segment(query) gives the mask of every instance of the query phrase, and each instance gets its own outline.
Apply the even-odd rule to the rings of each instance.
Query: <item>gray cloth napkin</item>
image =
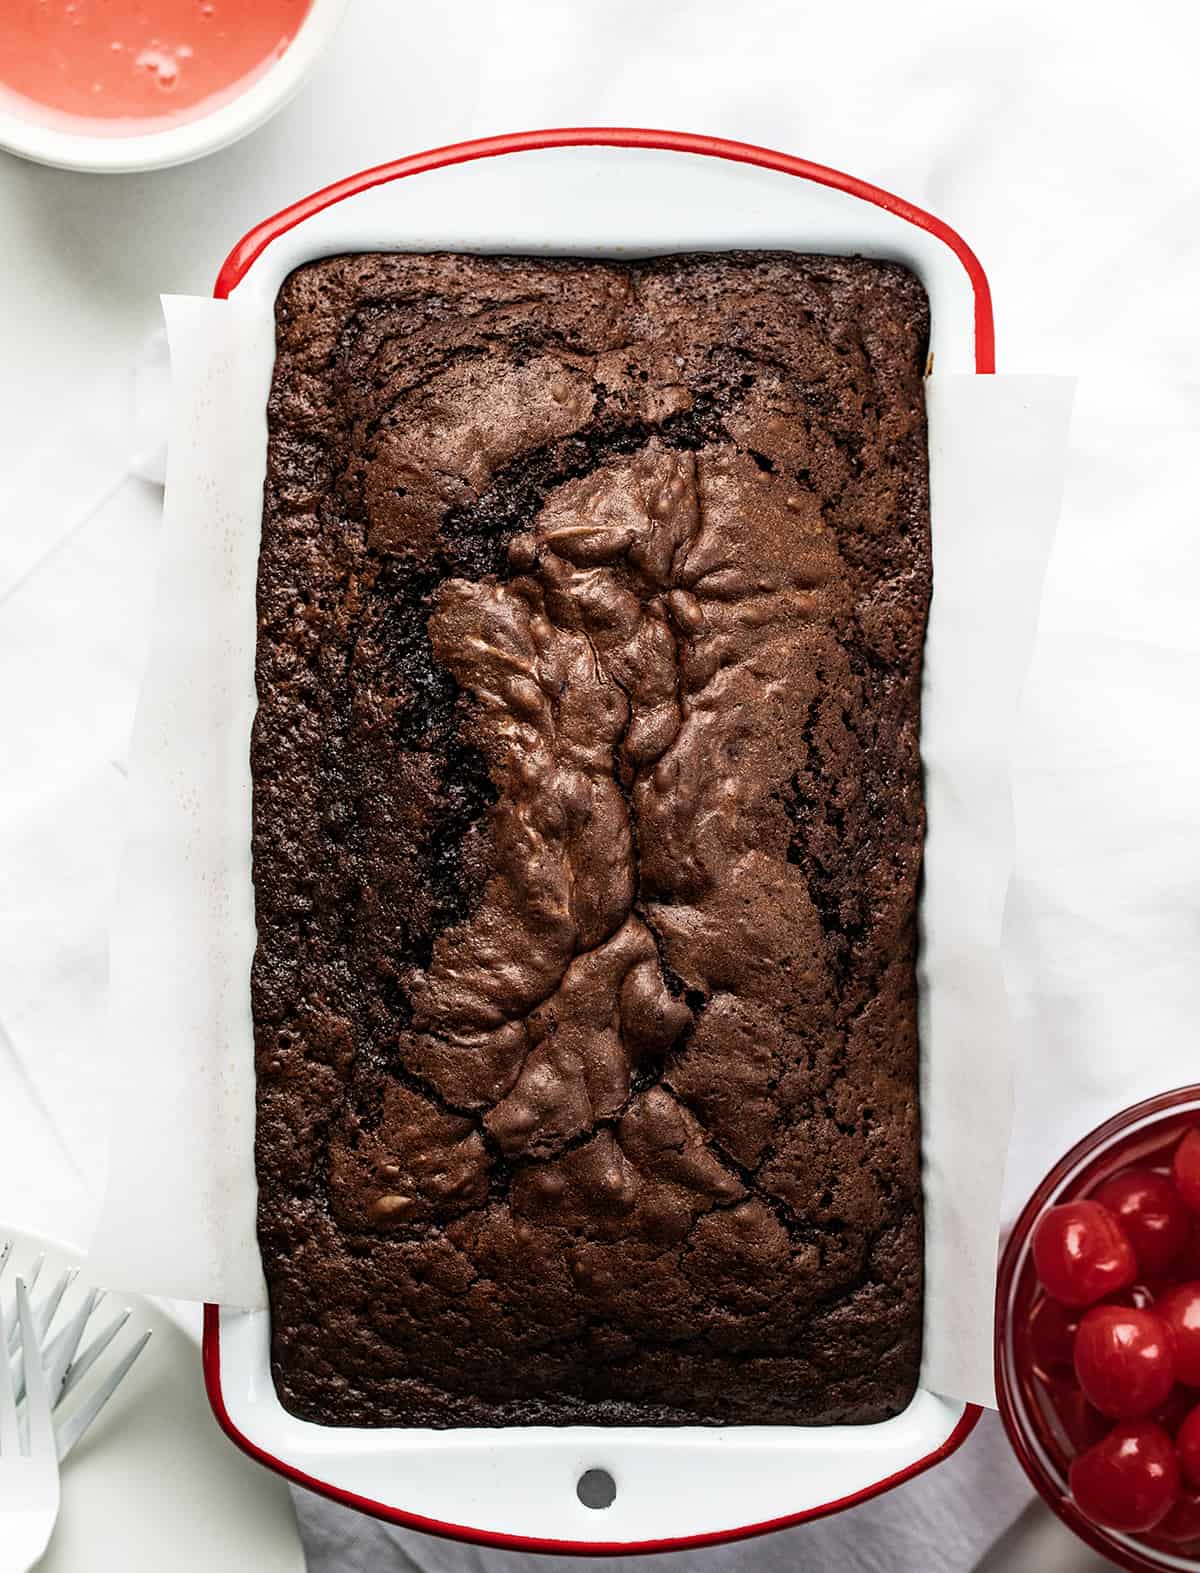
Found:
[[[294,1495],[310,1573],[932,1573],[972,1573],[984,1553],[1006,1529],[1028,1499],[1028,1488],[994,1414],[988,1413],[960,1451],[946,1463],[887,1494],[850,1511],[806,1525],[707,1550],[617,1558],[581,1559],[497,1551],[446,1541],[381,1524],[298,1489]],[[988,1569],[993,1573],[1077,1573],[1077,1563],[1057,1564],[1012,1563]],[[1094,1564],[1078,1564],[1078,1573],[1090,1573]],[[1074,1547],[1079,1544],[1064,1530],[1061,1535]]]

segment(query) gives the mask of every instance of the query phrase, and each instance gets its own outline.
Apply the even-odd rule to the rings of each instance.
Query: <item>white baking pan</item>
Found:
[[[992,310],[985,275],[967,246],[941,222],[876,188],[822,167],[746,145],[664,132],[588,129],[528,133],[440,149],[354,176],[270,218],[240,241],[221,271],[216,290],[246,316],[253,346],[249,374],[260,379],[264,410],[273,352],[273,302],[284,277],[301,262],[332,253],[361,250],[444,250],[623,257],[687,250],[772,249],[888,257],[905,262],[922,278],[932,302],[932,352],[940,371],[993,371]],[[269,1368],[269,1314],[207,1307],[203,1361],[214,1414],[233,1440],[258,1461],[334,1499],[417,1529],[499,1546],[574,1553],[668,1550],[731,1540],[831,1512],[887,1489],[949,1455],[970,1433],[980,1410],[920,1389],[905,1413],[883,1423],[854,1427],[367,1429],[321,1427],[290,1416],[278,1402]],[[576,1487],[589,1469],[605,1472],[616,1492],[606,1507],[585,1506]]]

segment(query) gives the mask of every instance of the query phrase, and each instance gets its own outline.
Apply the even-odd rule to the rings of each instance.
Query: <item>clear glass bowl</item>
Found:
[[[995,1367],[998,1407],[1011,1444],[1033,1485],[1059,1518],[1096,1551],[1133,1573],[1193,1572],[1200,1567],[1200,1541],[1184,1548],[1155,1543],[1153,1534],[1136,1536],[1098,1526],[1083,1516],[1070,1498],[1066,1475],[1074,1451],[1061,1412],[1051,1401],[1050,1388],[1033,1372],[1029,1314],[1039,1296],[1030,1243],[1033,1226],[1048,1206],[1090,1194],[1109,1176],[1133,1163],[1158,1160],[1162,1148],[1200,1120],[1200,1085],[1191,1085],[1158,1095],[1115,1115],[1072,1148],[1047,1175],[1021,1213],[1002,1254],[998,1277],[995,1341]],[[1078,1423],[1087,1423],[1081,1409]]]

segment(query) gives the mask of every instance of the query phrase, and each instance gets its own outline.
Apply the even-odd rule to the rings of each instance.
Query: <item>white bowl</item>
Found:
[[[13,97],[0,98],[0,147],[33,161],[72,170],[115,173],[141,171],[186,163],[228,145],[262,124],[292,97],[332,39],[348,0],[313,0],[309,10],[285,53],[236,97],[205,114],[162,129],[129,136],[70,129],[13,108]]]

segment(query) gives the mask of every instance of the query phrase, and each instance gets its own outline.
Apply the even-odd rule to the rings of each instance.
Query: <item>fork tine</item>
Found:
[[[70,1393],[112,1341],[128,1320],[131,1312],[127,1309],[112,1318],[103,1330],[94,1337],[83,1351],[68,1367],[59,1396],[59,1403]]]
[[[65,1293],[78,1275],[78,1269],[71,1268],[64,1271],[34,1314],[34,1326],[39,1342],[45,1336]]]
[[[147,1329],[112,1371],[101,1386],[91,1393],[88,1398],[58,1430],[58,1458],[61,1465],[88,1429],[96,1417],[120,1384],[151,1337],[151,1332]]]
[[[5,1334],[8,1349],[12,1352],[16,1350],[19,1340],[18,1311],[15,1302],[11,1314],[3,1317]],[[38,1280],[45,1257],[44,1253],[38,1253],[25,1280],[27,1288],[32,1291]]]
[[[11,1255],[13,1246],[11,1240],[6,1240],[0,1243],[0,1277],[2,1277]]]
[[[56,1332],[43,1348],[44,1362],[48,1365],[51,1360],[56,1359],[62,1346],[70,1335],[72,1330],[72,1324],[68,1324]],[[92,1314],[106,1297],[106,1291],[98,1288],[93,1288],[89,1293]]]
[[[22,1279],[17,1278],[16,1292],[21,1333],[26,1393],[26,1416],[31,1456],[54,1451],[55,1441],[40,1347],[35,1330],[35,1321],[26,1287]]]
[[[56,1406],[60,1398],[67,1370],[78,1346],[87,1322],[91,1315],[99,1298],[99,1291],[93,1289],[88,1293],[72,1319],[55,1338],[46,1351],[46,1380],[51,1409]]]

